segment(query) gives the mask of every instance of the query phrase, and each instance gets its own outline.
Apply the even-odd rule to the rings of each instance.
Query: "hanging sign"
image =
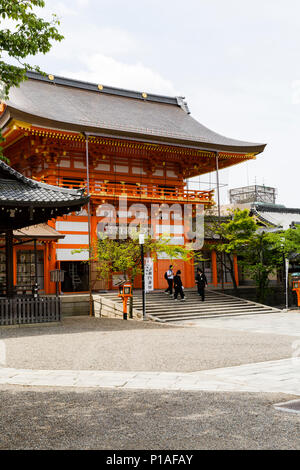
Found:
[[[149,257],[145,258],[144,270],[145,282],[145,292],[147,293],[154,290],[153,273],[153,259]]]

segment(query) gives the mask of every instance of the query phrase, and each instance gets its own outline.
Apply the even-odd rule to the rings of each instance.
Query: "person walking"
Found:
[[[170,264],[168,272],[167,270],[165,274],[165,279],[166,279],[168,283],[168,287],[165,291],[165,293],[169,293],[171,296],[173,293],[173,282],[174,274],[172,269],[173,267],[173,265],[171,265]]]
[[[197,272],[195,280],[197,284],[198,294],[200,296],[201,296],[203,302],[205,299],[205,286],[207,286],[207,279],[204,273],[203,272],[200,268],[197,268]]]
[[[176,274],[174,277],[174,289],[175,291],[174,296],[174,300],[178,300],[177,297],[179,293],[183,302],[185,300],[185,296],[183,291],[183,287],[181,277],[181,272],[179,269],[176,273]]]

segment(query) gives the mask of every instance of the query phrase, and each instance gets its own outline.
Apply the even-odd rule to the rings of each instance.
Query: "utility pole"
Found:
[[[145,288],[145,279],[144,260],[144,248],[145,236],[144,234],[140,234],[139,237],[139,243],[141,247],[141,257],[142,277],[142,300],[143,316],[143,320],[147,319],[146,318],[146,307]]]
[[[89,253],[89,316],[93,316],[93,308],[92,287],[92,272],[91,257],[92,253],[91,240],[91,211],[90,198],[88,201],[88,231]],[[90,196],[89,173],[89,141],[88,143],[89,134],[85,133],[86,141],[86,180],[87,196]]]
[[[219,179],[219,160],[218,152],[216,152],[216,170],[217,190],[217,194],[218,208],[218,212],[219,224],[221,224],[221,215],[220,198]],[[221,261],[220,265],[221,271],[221,283],[222,289],[224,292],[224,288],[223,261],[223,252],[220,253],[221,257]]]

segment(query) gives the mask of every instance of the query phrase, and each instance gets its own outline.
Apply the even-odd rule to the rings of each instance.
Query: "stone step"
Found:
[[[274,308],[244,299],[215,291],[206,290],[205,300],[203,303],[196,290],[185,290],[186,299],[183,303],[179,298],[176,302],[172,296],[168,296],[162,291],[148,293],[146,296],[146,313],[154,320],[164,322],[175,322],[186,321],[204,318],[228,317],[244,315],[265,314],[275,312],[279,312],[279,310]],[[142,295],[141,291],[134,292],[133,307],[137,310],[142,310]],[[102,296],[116,303],[121,303],[122,301],[115,291],[101,294]]]
[[[229,313],[203,314],[186,315],[184,316],[180,315],[177,317],[173,316],[173,317],[167,319],[161,318],[160,319],[161,322],[182,322],[191,320],[195,320],[209,318],[230,317],[243,316],[247,315],[266,314],[272,313],[274,311],[263,310],[261,311],[250,311],[246,313],[244,312]]]
[[[176,309],[175,313],[171,313],[166,311],[159,313],[161,312],[150,310],[152,309],[147,309],[148,313],[154,316],[158,316],[164,318],[174,314],[179,314],[183,315],[188,314],[193,314],[195,313],[200,315],[204,314],[215,313],[234,313],[251,311],[255,312],[256,311],[271,311],[271,309],[265,308],[267,309],[256,307],[248,307],[250,308],[228,309],[204,309],[200,311],[196,309]]]
[[[154,304],[148,301],[146,304],[147,308],[152,309],[150,310],[168,311],[173,308],[198,309],[203,310],[215,308],[227,309],[234,308],[232,309],[240,308],[244,308],[251,307],[249,308],[259,307],[272,309],[272,307],[264,306],[254,303],[253,304],[249,303],[239,303],[241,304],[233,303],[227,303],[225,304],[219,303],[195,302],[193,303],[188,300],[183,300],[179,299],[168,303],[156,303]],[[135,308],[142,308],[142,303],[138,304],[133,304]],[[121,304],[120,301],[116,303]]]
[[[228,301],[230,300],[225,301],[215,300],[217,301],[209,300],[205,299],[205,304],[208,305],[229,305],[227,306],[236,305],[243,305],[248,303],[250,302],[242,301]],[[167,299],[166,301],[160,300],[155,300],[147,298],[146,299],[146,304],[156,306],[161,306],[173,304],[174,300],[173,298]],[[185,297],[185,301],[189,303],[189,305],[201,305],[202,303],[201,299],[199,298],[192,299],[188,297]],[[137,306],[141,306],[142,304],[142,300],[134,300],[133,305]],[[108,299],[116,302],[121,303],[121,300],[119,300],[112,298]],[[180,295],[178,299],[179,300],[180,299]]]

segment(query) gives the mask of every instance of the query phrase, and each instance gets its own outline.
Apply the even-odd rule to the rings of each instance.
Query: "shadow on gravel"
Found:
[[[103,318],[99,318],[84,316],[77,316],[75,317],[64,317],[60,324],[40,324],[9,327],[0,327],[0,339],[24,337],[48,335],[71,334],[85,332],[93,332],[98,331],[103,332],[118,331],[168,329],[181,328],[183,327],[157,323],[149,321],[124,320],[120,319]]]

